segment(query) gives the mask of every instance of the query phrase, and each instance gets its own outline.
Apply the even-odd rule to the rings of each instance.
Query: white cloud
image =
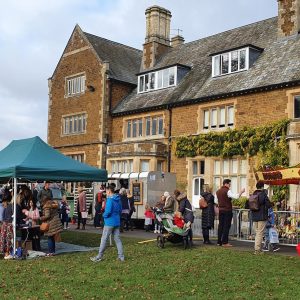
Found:
[[[52,74],[76,23],[85,31],[141,49],[144,40],[145,30],[145,9],[152,5],[160,5],[172,11],[172,23],[171,28],[181,28],[186,42],[277,15],[277,1],[271,0],[237,0],[233,1],[215,0],[210,2],[198,0],[159,0],[155,1],[143,0],[53,0],[49,1],[43,0],[1,0],[0,21],[0,103],[1,107],[0,120],[0,150],[13,139],[29,137],[39,135],[46,141],[47,129],[48,91],[47,80]]]

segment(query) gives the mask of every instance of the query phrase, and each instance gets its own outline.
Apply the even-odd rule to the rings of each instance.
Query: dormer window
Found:
[[[142,93],[171,87],[176,86],[182,79],[186,74],[189,71],[190,67],[178,64],[177,65],[166,68],[155,70],[145,73],[138,75],[138,93]]]
[[[141,75],[138,78],[138,92],[141,93],[156,90],[173,86],[175,86],[177,78],[176,79],[177,67],[175,66],[169,68]]]
[[[256,47],[252,45],[247,45],[249,46],[237,49],[236,48],[226,52],[212,54],[212,76],[215,77],[229,74],[248,70],[253,64],[263,50],[263,49]]]

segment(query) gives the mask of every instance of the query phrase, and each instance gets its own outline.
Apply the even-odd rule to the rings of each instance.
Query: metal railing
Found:
[[[297,245],[300,241],[300,212],[292,211],[275,211],[275,225],[277,230],[279,234],[279,240],[280,244],[285,245]],[[251,210],[245,209],[233,209],[233,217],[229,235],[234,238],[238,240],[245,241],[254,241],[255,237],[255,231],[253,227],[252,214]],[[201,215],[201,211],[197,211],[195,214],[195,218],[193,226],[193,231],[194,235],[198,235],[202,236]],[[214,228],[210,232],[210,237],[217,237],[218,231],[218,218],[216,215],[214,223]]]

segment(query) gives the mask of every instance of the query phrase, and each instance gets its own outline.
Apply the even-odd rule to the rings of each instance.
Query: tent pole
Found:
[[[13,227],[13,243],[14,241],[13,248],[13,255],[15,255],[16,251],[16,216],[17,218],[16,213],[17,215],[16,208],[17,191],[17,178],[14,178],[14,210]]]

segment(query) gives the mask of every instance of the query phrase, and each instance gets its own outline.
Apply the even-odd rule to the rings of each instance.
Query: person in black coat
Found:
[[[178,204],[178,212],[179,210],[182,214],[185,223],[190,223],[190,226],[194,221],[194,216],[191,204],[187,197],[185,193],[181,193],[177,198]],[[192,232],[192,228],[190,228],[189,235],[191,243],[193,235]]]
[[[206,190],[205,191],[201,193],[201,197],[205,200],[207,204],[207,208],[202,208],[202,225],[203,243],[206,244],[213,244],[209,239],[209,230],[213,229],[214,227],[215,212],[214,207],[215,203],[214,202],[214,197],[211,192],[211,188],[207,185],[204,190]]]

